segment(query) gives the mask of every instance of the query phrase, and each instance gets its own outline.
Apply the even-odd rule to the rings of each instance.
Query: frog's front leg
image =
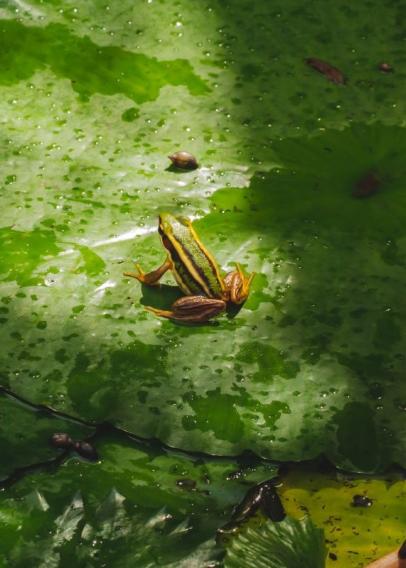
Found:
[[[147,306],[146,309],[158,316],[167,318],[176,321],[186,323],[203,323],[218,315],[225,310],[226,304],[223,300],[219,299],[210,298],[203,296],[185,296],[175,301],[172,306],[172,310],[162,310]]]
[[[249,276],[245,276],[239,264],[237,264],[237,269],[234,271],[229,273],[225,276],[224,281],[225,286],[228,293],[228,297],[229,301],[235,304],[241,304],[247,299],[250,290],[250,286],[255,275],[255,272]]]
[[[159,281],[165,273],[172,268],[172,263],[168,257],[163,264],[158,268],[146,274],[141,268],[139,264],[136,265],[137,272],[124,272],[124,276],[135,278],[142,283],[150,286],[154,286],[158,285]]]

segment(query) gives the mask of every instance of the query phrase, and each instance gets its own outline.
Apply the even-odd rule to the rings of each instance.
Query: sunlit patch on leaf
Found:
[[[16,231],[9,227],[0,228],[0,257],[1,279],[11,281],[15,280],[22,286],[34,285],[43,281],[40,275],[35,273],[42,261],[55,255],[61,250],[56,242],[55,233],[49,230],[35,229],[30,232]]]
[[[188,62],[180,60],[162,62],[141,54],[135,54],[114,46],[98,46],[86,37],[82,38],[72,34],[61,24],[50,24],[45,27],[29,27],[12,20],[3,20],[0,25],[1,38],[5,48],[2,52],[0,83],[6,86],[31,77],[36,70],[49,66],[56,75],[70,79],[72,87],[85,101],[94,93],[109,95],[122,93],[139,103],[154,99],[158,96],[160,88],[167,84],[187,86],[193,94],[205,94],[208,90],[207,86],[193,71]]]

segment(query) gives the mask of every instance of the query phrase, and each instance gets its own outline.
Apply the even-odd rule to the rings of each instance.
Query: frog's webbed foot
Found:
[[[227,274],[224,279],[224,282],[229,295],[229,301],[235,304],[242,304],[247,298],[249,294],[251,284],[253,279],[255,275],[255,272],[248,276],[245,276],[239,264],[237,264],[237,269],[234,271]]]
[[[174,321],[185,323],[203,323],[220,314],[225,309],[226,305],[224,301],[219,299],[208,298],[204,296],[185,296],[174,302],[171,310],[165,310],[157,309],[149,306],[145,308],[158,316],[170,319]]]
[[[135,265],[137,272],[125,272],[124,276],[135,278],[143,284],[151,286],[155,286],[159,284],[159,281],[166,271],[172,268],[172,264],[170,260],[166,259],[164,263],[157,269],[146,274],[142,269],[139,264]]]

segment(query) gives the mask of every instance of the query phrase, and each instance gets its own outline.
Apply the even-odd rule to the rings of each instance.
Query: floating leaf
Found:
[[[394,462],[404,464],[404,308],[401,299],[405,276],[404,155],[405,148],[403,71],[385,75],[377,69],[378,60],[399,61],[401,7],[384,1],[373,15],[367,4],[304,7],[297,2],[257,3],[237,2],[236,6],[193,6],[181,0],[177,19],[166,2],[136,7],[127,0],[108,10],[91,2],[26,2],[17,8],[11,0],[1,6],[0,38],[4,62],[0,72],[0,110],[5,122],[0,140],[2,193],[0,311],[3,384],[32,401],[47,404],[94,422],[110,421],[142,436],[155,437],[180,448],[230,456],[248,449],[268,458],[298,460],[324,453],[338,466],[357,471],[378,472]],[[250,297],[238,314],[229,314],[210,325],[192,329],[157,320],[142,307],[156,302],[168,308],[178,291],[163,286],[157,293],[121,276],[136,259],[146,268],[155,267],[166,256],[157,236],[156,217],[163,209],[197,218],[196,227],[226,272],[240,261],[247,271],[258,271]],[[343,71],[349,82],[344,86],[330,83],[305,65],[306,57],[320,57]],[[196,156],[201,168],[181,174],[168,170],[168,155],[182,148]],[[378,180],[375,195],[359,200],[352,194],[363,178],[373,175]]]
[[[323,531],[315,526],[308,517],[299,521],[288,517],[283,521],[276,523],[268,522],[257,527],[246,526],[237,536],[233,537],[228,545],[224,564],[224,568],[247,568],[253,566],[260,568],[296,568],[300,566],[304,568],[325,568],[325,551],[323,535]]]
[[[84,462],[73,456],[52,474],[39,471],[22,479],[0,495],[0,562],[17,566],[35,562],[39,566],[68,566],[73,560],[81,562],[97,562],[101,559],[113,566],[154,566],[158,563],[165,566],[204,566],[209,557],[214,561],[221,553],[214,541],[216,530],[227,522],[234,507],[255,484],[275,476],[276,468],[266,464],[238,463],[230,460],[193,458],[133,443],[118,434],[105,436],[96,445],[102,459],[97,463]]]
[[[82,439],[91,435],[95,429],[66,420],[53,418],[46,414],[39,411],[36,412],[26,406],[11,399],[0,393],[0,481],[10,475],[17,469],[52,460],[59,456],[61,452],[50,445],[50,437],[57,432],[65,432],[75,439]]]

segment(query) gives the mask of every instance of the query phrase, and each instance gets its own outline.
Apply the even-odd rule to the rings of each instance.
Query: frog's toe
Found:
[[[138,281],[142,283],[146,283],[145,280],[145,272],[144,272],[139,264],[135,264],[135,267],[136,271],[132,271],[126,272],[123,273],[124,276],[134,278],[138,280]]]

